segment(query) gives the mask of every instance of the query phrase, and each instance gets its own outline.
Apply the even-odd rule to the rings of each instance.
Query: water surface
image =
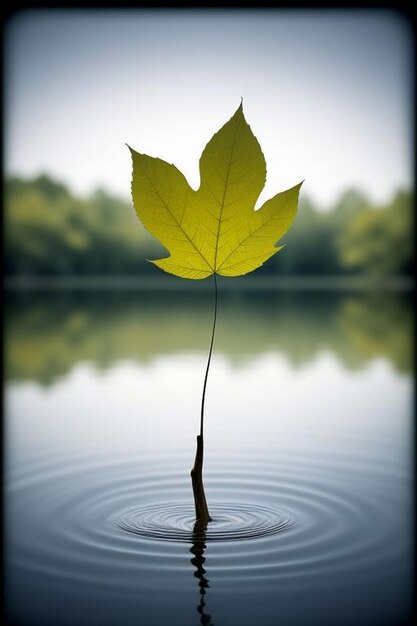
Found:
[[[226,293],[221,293],[217,337],[207,393],[206,418],[206,493],[214,521],[205,528],[194,525],[190,475],[198,427],[200,398],[211,320],[211,294],[163,293],[10,293],[6,305],[5,486],[6,578],[7,613],[13,625],[141,625],[308,626],[405,625],[411,612],[413,568],[411,304],[407,296],[391,294]]]

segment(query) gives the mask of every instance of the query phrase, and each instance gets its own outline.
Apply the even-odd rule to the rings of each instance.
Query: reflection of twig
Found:
[[[200,616],[200,624],[203,626],[214,626],[211,616],[205,613],[205,601],[206,589],[209,588],[209,580],[205,577],[206,571],[203,566],[205,562],[204,552],[206,548],[206,536],[207,522],[198,520],[194,525],[192,538],[193,544],[189,551],[194,555],[191,561],[192,565],[196,568],[194,575],[198,579],[199,583],[200,600],[196,610]]]

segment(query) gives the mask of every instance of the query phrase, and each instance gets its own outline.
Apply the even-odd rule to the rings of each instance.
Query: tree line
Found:
[[[87,198],[76,197],[66,186],[46,175],[31,179],[10,176],[4,183],[4,242],[6,275],[86,275],[109,274],[152,275],[156,277],[162,273],[146,260],[167,256],[166,251],[141,225],[130,203],[99,189]],[[281,241],[287,243],[283,251],[273,257],[258,271],[266,275],[302,275],[317,274],[344,275],[361,273],[381,275],[411,274],[413,262],[412,225],[413,198],[410,190],[398,190],[387,205],[380,206],[370,201],[365,194],[355,189],[344,191],[330,210],[320,211],[306,193],[301,194],[299,209],[294,225]]]

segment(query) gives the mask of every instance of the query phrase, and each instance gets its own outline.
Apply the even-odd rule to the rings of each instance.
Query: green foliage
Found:
[[[389,274],[407,272],[411,272],[412,244],[411,211],[412,201],[410,193],[401,192],[396,195],[391,205],[374,210],[367,210],[357,215],[349,223],[339,239],[341,259],[344,266],[359,268],[366,272],[377,274]]]
[[[155,258],[164,254],[164,248],[143,228],[138,228],[138,221],[129,201],[124,201],[99,189],[89,198],[76,197],[63,185],[46,176],[29,180],[14,177],[6,180],[4,188],[4,245],[6,274],[36,275],[95,274],[117,275],[121,274],[158,276],[145,258]],[[411,192],[400,191],[386,207],[375,207],[365,196],[354,190],[345,192],[334,206],[325,212],[318,209],[304,193],[301,198],[299,210],[295,219],[295,227],[287,232],[285,254],[274,256],[257,271],[264,275],[293,275],[378,273],[382,275],[412,272],[412,216],[413,196]]]
[[[5,250],[7,274],[60,274],[143,273],[147,268],[142,255],[158,253],[162,248],[142,229],[137,229],[137,222],[129,204],[98,189],[89,199],[82,199],[72,196],[65,187],[44,176],[31,181],[13,178],[5,183]]]
[[[182,174],[176,167],[160,159],[141,154],[131,149],[133,164],[132,195],[135,208],[139,218],[145,226],[170,251],[170,256],[153,262],[166,272],[188,279],[203,279],[215,273],[225,276],[236,276],[248,273],[259,267],[279,250],[275,245],[293,222],[297,208],[298,195],[301,184],[276,195],[255,212],[254,206],[264,186],[266,177],[266,163],[259,144],[244,117],[242,103],[231,119],[214,135],[205,148],[200,159],[201,184],[197,192],[191,188]]]

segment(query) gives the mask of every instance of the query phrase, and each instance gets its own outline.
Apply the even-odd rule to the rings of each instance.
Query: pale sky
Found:
[[[386,202],[397,188],[412,185],[413,160],[412,35],[409,25],[398,13],[382,10],[162,10],[35,10],[19,12],[6,26],[5,139],[5,173],[32,176],[45,171],[66,183],[77,193],[88,194],[98,185],[129,199],[131,171],[130,157],[125,141],[138,151],[173,162],[185,175],[193,188],[199,185],[198,160],[207,141],[233,114],[243,97],[244,113],[263,150],[267,164],[267,182],[260,201],[305,179],[303,191],[324,208],[335,200],[340,192],[351,186],[359,187],[377,202]]]

